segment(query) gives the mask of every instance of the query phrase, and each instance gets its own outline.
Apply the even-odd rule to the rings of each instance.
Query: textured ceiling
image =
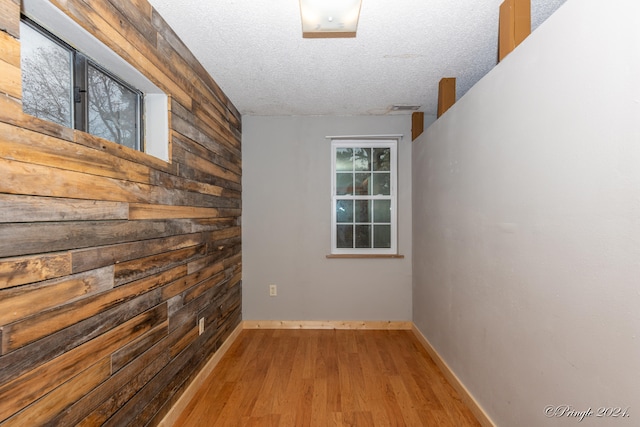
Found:
[[[298,0],[149,0],[200,61],[243,115],[371,115],[389,114],[392,105],[421,105],[420,111],[436,115],[438,82],[443,77],[456,77],[458,99],[496,64],[499,4],[504,0],[363,0],[356,39],[302,39]],[[532,0],[532,30],[555,11],[566,0]]]

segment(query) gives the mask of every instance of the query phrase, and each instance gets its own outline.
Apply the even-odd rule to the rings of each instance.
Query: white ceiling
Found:
[[[200,61],[243,115],[372,115],[389,114],[392,105],[420,105],[425,114],[436,114],[438,82],[443,77],[456,77],[458,99],[497,63],[498,12],[501,0],[363,0],[356,39],[303,39],[298,0],[149,0]],[[532,29],[536,28],[566,0],[532,0]]]

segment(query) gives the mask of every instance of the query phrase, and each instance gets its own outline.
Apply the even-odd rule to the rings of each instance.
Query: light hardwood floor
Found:
[[[176,422],[177,426],[429,426],[479,426],[471,411],[462,403],[458,394],[448,383],[411,331],[403,330],[382,331],[360,330],[243,330]]]

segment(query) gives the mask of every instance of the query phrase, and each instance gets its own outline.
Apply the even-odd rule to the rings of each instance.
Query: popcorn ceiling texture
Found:
[[[503,0],[404,0],[396,2],[384,0],[363,0],[357,37],[349,39],[302,39],[298,0],[220,0],[212,1],[190,0],[149,0],[152,4],[192,51],[243,115],[373,115],[390,114],[391,105],[422,105],[420,110],[430,115],[436,115],[438,82],[443,77],[456,77],[458,99],[497,64],[498,9]],[[532,0],[532,30],[537,27],[566,0]]]

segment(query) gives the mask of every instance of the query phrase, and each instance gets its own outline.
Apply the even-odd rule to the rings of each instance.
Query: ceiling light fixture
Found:
[[[301,13],[303,38],[344,38],[355,37],[357,28],[361,5],[361,0],[299,0]]]

